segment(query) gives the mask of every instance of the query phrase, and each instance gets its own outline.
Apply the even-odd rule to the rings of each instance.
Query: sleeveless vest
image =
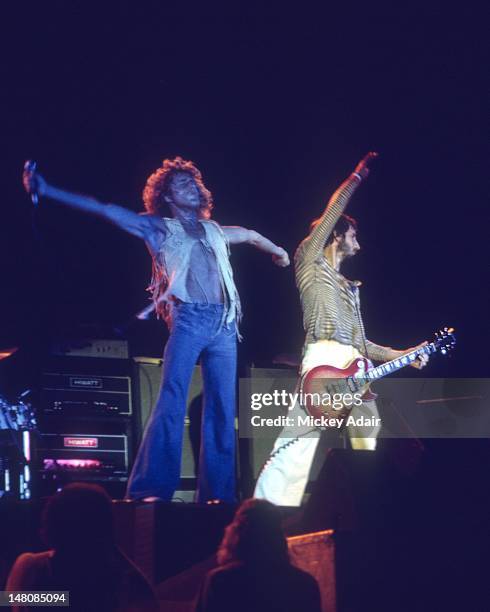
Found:
[[[178,220],[171,218],[165,218],[166,236],[157,254],[153,256],[153,273],[149,291],[151,291],[157,314],[165,320],[170,328],[172,319],[172,307],[176,300],[187,302],[192,301],[187,291],[186,283],[192,249],[196,240],[187,234]],[[227,239],[221,227],[215,222],[211,220],[199,220],[205,230],[205,238],[212,250],[216,259],[221,286],[225,302],[224,314],[222,323],[230,324],[234,321],[238,324],[241,319],[241,302],[233,278],[233,273],[229,260],[230,251]]]

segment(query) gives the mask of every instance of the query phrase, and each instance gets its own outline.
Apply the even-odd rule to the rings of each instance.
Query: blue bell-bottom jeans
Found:
[[[235,501],[235,426],[236,359],[237,349],[236,326],[234,321],[229,325],[222,324],[224,305],[188,303],[180,303],[173,308],[172,328],[164,353],[162,385],[156,405],[150,417],[134,463],[128,484],[127,497],[134,499],[152,496],[170,500],[179,484],[184,427],[188,391],[194,367],[200,356],[204,393],[197,499],[200,503],[216,498],[230,503]]]

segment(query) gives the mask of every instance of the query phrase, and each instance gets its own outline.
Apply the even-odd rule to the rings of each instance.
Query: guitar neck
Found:
[[[414,361],[422,354],[429,354],[433,353],[437,350],[434,341],[422,347],[418,348],[413,351],[393,360],[389,361],[367,371],[364,377],[369,380],[375,380],[383,377],[411,364]]]

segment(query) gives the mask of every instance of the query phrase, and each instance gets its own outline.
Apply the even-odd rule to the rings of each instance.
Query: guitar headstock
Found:
[[[456,339],[454,333],[455,329],[446,327],[435,333],[435,337],[434,344],[435,348],[441,352],[441,354],[445,355],[453,349],[456,343]]]

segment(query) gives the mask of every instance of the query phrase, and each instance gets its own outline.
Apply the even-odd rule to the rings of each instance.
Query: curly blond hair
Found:
[[[168,194],[170,178],[177,172],[185,172],[192,176],[197,185],[200,197],[200,217],[206,219],[210,218],[213,205],[212,194],[205,186],[202,178],[202,174],[192,161],[185,160],[179,156],[172,159],[167,159],[163,160],[162,164],[154,173],[149,176],[143,191],[143,200],[145,208],[149,213],[154,214],[161,215],[162,208],[166,203],[164,197]]]

